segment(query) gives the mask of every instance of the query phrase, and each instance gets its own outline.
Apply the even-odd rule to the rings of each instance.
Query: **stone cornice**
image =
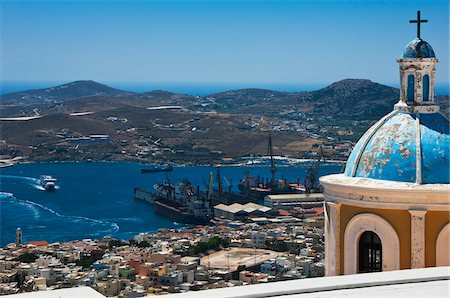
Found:
[[[407,209],[416,208],[424,210],[450,210],[450,184],[425,184],[421,185],[413,183],[387,181],[364,178],[348,177],[341,174],[324,176],[320,178],[321,185],[324,187],[325,200],[327,201],[364,207],[387,209]]]

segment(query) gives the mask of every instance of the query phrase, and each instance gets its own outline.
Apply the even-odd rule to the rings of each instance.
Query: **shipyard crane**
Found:
[[[208,188],[208,194],[207,198],[208,202],[211,202],[212,191],[213,183],[213,174],[214,173],[210,172],[210,178]]]
[[[275,161],[273,157],[273,151],[272,138],[270,133],[269,135],[268,152],[269,156],[270,154],[271,166],[271,171],[272,175],[271,182],[271,186],[272,188],[275,184],[275,178],[276,168]]]
[[[306,173],[308,173],[306,177],[309,181],[309,186],[305,184],[306,192],[309,193],[315,190],[316,186],[315,184],[318,177],[319,172],[319,168],[321,159],[325,160],[323,151],[322,146],[319,146],[319,148],[316,155],[316,159],[315,164],[310,166]]]
[[[216,169],[217,185],[218,183],[217,199],[220,203],[221,202],[222,196],[222,185],[220,173],[220,166],[217,166]]]

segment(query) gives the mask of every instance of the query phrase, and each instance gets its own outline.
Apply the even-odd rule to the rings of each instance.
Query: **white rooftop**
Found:
[[[248,203],[244,205],[237,203],[235,203],[231,205],[219,204],[213,207],[216,209],[222,210],[231,213],[237,213],[243,211],[249,213],[251,213],[258,210],[262,212],[266,212],[270,210],[271,210],[271,208],[261,205],[253,203]]]
[[[238,298],[275,297],[298,298],[347,297],[353,298],[360,297],[393,297],[398,298],[449,297],[450,291],[450,267],[435,267],[431,268],[416,269],[340,276],[313,278],[245,286],[234,287],[167,295],[166,298],[194,298],[211,297],[218,298],[233,297]]]

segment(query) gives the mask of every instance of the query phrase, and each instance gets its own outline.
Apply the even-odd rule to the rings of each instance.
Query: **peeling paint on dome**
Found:
[[[450,142],[449,127],[449,122],[442,114],[425,114],[420,117],[421,124],[420,128],[421,132],[422,160],[422,175],[423,183],[449,183]]]
[[[355,176],[377,179],[411,182],[415,182],[415,167],[414,167],[416,147],[414,140],[410,138],[415,134],[414,124],[416,120],[409,114],[400,113],[388,120],[385,124],[381,126],[364,149],[359,162]],[[401,171],[398,170],[400,167]]]
[[[420,134],[418,133],[419,123],[416,115],[407,113],[397,113],[383,123],[383,118],[369,129],[357,143],[347,162],[345,176],[351,177],[355,166],[354,177],[403,182],[411,182],[422,181],[422,183],[449,183],[449,167],[450,153],[449,120],[439,113],[427,114],[420,114]],[[416,179],[418,161],[421,165],[421,179]],[[421,146],[420,154],[417,154],[417,143]]]

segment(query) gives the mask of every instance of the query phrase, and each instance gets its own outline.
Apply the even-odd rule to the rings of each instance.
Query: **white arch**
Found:
[[[449,266],[450,264],[450,223],[443,228],[442,229],[439,234],[436,243],[436,266]]]
[[[377,234],[381,241],[382,247],[382,271],[400,270],[400,243],[398,235],[392,226],[385,220],[379,216],[369,213],[364,213],[355,216],[350,220],[346,227],[344,237],[344,274],[356,274],[358,271],[358,249],[360,236],[366,231],[371,231]]]

